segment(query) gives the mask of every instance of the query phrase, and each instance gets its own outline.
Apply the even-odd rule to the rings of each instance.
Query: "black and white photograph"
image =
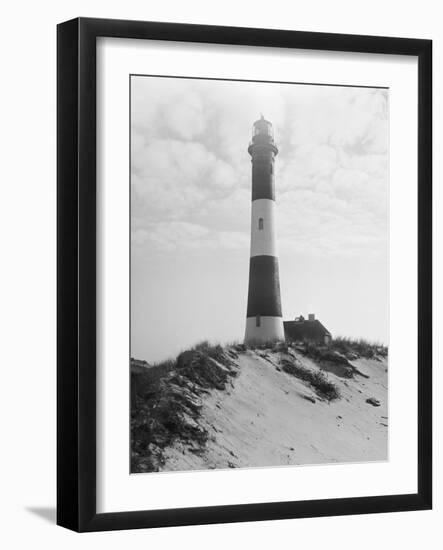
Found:
[[[325,83],[242,81],[135,74],[130,76],[130,344],[131,414],[130,473],[136,473],[378,462],[389,460],[389,88],[329,85]]]
[[[443,133],[438,127],[443,85],[443,30],[438,2],[431,0],[401,5],[376,0],[364,6],[350,0],[266,3],[231,0],[217,2],[68,0],[59,3],[26,1],[4,4],[2,126],[4,132],[1,289],[2,329],[2,524],[0,546],[8,550],[64,550],[131,549],[180,550],[268,550],[276,545],[325,550],[434,550],[441,539],[443,484],[435,483],[443,447],[443,408],[438,397],[442,381],[443,259],[443,160]]]

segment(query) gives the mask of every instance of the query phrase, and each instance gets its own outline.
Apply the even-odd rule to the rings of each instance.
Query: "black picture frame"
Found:
[[[59,24],[57,31],[57,193],[57,318],[57,454],[57,524],[78,532],[295,518],[431,509],[432,504],[432,207],[432,42],[428,40],[245,28],[101,19],[78,18]],[[416,56],[418,60],[418,238],[418,489],[416,494],[252,504],[110,513],[96,513],[96,257],[96,42],[97,37],[106,37],[287,48]]]

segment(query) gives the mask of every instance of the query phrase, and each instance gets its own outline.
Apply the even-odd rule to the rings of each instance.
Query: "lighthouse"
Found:
[[[281,306],[279,271],[276,242],[275,217],[276,206],[275,199],[274,164],[278,150],[274,142],[272,123],[262,117],[253,124],[252,140],[248,148],[252,164],[252,197],[251,220],[251,237],[249,283],[245,342],[266,342],[280,340],[284,340],[284,331]]]

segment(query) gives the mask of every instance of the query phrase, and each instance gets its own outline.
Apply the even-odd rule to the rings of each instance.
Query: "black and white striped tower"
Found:
[[[252,158],[252,190],[251,241],[249,285],[245,342],[265,342],[279,340],[284,340],[284,334],[281,304],[278,260],[277,256],[275,222],[275,200],[274,163],[278,150],[274,142],[272,124],[262,117],[254,123],[252,139],[248,151]]]

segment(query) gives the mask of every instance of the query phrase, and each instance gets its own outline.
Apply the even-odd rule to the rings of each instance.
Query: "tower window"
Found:
[[[263,218],[259,218],[258,224],[258,228],[259,230],[263,230],[264,226],[264,222]]]
[[[260,315],[256,315],[256,327],[260,327],[261,325],[261,319]]]

